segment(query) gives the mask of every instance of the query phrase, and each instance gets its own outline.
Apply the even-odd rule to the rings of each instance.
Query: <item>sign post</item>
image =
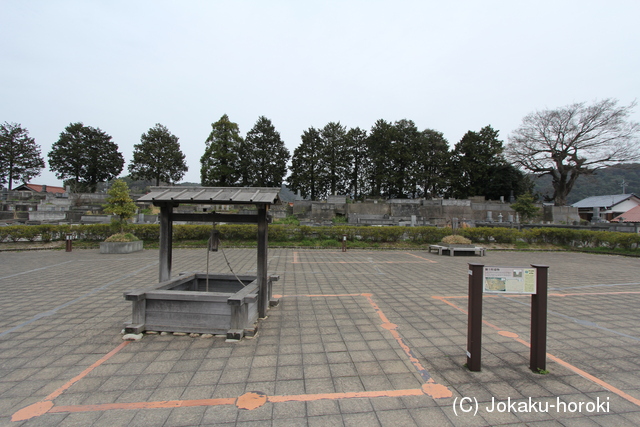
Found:
[[[531,294],[531,300],[530,369],[535,372],[546,371],[546,346],[547,310],[548,266],[540,265],[531,265],[531,268],[525,267],[509,267],[485,266],[481,264],[469,263],[468,335],[467,340],[467,365],[470,371],[481,371],[482,311],[482,299],[483,293],[499,294]]]
[[[481,264],[469,263],[469,289],[468,312],[467,361],[467,366],[470,371],[481,371],[481,349],[482,327],[482,305],[483,283],[483,273],[484,265]]]
[[[530,369],[535,372],[546,371],[546,342],[547,320],[548,266],[540,265],[532,265],[536,270],[536,284],[537,290],[536,294],[532,295],[531,304],[531,335],[530,340],[531,344],[530,351]]]

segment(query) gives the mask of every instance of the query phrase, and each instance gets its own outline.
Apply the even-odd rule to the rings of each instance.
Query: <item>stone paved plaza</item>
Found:
[[[393,426],[570,425],[640,426],[640,262],[637,258],[556,252],[488,252],[486,257],[448,257],[421,251],[351,251],[270,249],[269,274],[280,274],[273,293],[281,296],[279,306],[270,309],[255,338],[229,343],[222,337],[147,335],[140,341],[122,341],[122,324],[131,318],[131,303],[123,299],[123,291],[156,284],[158,275],[158,250],[148,250],[128,255],[100,255],[97,250],[0,252],[0,426],[234,426]],[[548,352],[546,376],[529,371],[530,296],[485,296],[481,373],[466,369],[468,262],[505,266],[549,265]],[[173,252],[173,273],[206,270],[206,250],[178,249]],[[256,250],[227,248],[225,252],[236,273],[256,274]],[[228,273],[228,268],[220,252],[212,254],[210,271]]]

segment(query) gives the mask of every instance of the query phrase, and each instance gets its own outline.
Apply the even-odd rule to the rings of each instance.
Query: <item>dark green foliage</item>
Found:
[[[524,194],[533,192],[533,181],[525,174],[514,166],[506,163],[492,167],[489,171],[489,178],[485,186],[484,195],[488,200],[500,200],[503,196],[505,201],[509,201],[511,195],[517,197]]]
[[[311,127],[301,135],[302,143],[296,148],[292,159],[291,174],[288,180],[290,188],[294,191],[299,191],[303,197],[314,200],[325,199],[328,195],[339,194],[350,195],[354,198],[361,196],[364,190],[370,188],[367,181],[370,170],[366,132],[358,128],[348,130],[338,122],[331,122],[319,130]]]
[[[247,134],[244,141],[241,145],[239,156],[240,171],[243,186],[262,187],[280,187],[287,172],[287,163],[290,157],[290,153],[270,120],[261,115],[254,126]]]
[[[414,154],[415,162],[413,166],[414,189],[417,184],[419,190],[416,196],[429,197],[438,197],[446,192],[448,181],[446,175],[450,154],[447,141],[442,133],[431,129],[426,129],[419,135],[419,143],[415,150]]]
[[[369,179],[372,197],[378,196],[389,195],[389,183],[391,182],[394,171],[394,167],[389,157],[392,153],[392,147],[394,139],[394,129],[392,123],[379,119],[373,126],[367,139],[367,145],[370,164],[370,172]]]
[[[520,215],[523,222],[527,222],[531,219],[538,215],[540,209],[534,205],[534,197],[529,193],[519,195],[516,202],[511,204],[511,208]]]
[[[367,153],[367,132],[357,127],[348,130],[345,136],[345,143],[346,149],[345,153],[346,163],[346,167],[345,174],[346,184],[353,199],[358,199],[364,194],[368,193],[370,189],[368,185],[367,178],[369,174],[370,166]]]
[[[243,139],[240,135],[238,124],[230,121],[228,116],[225,113],[218,122],[212,123],[212,130],[206,141],[206,147],[205,152],[201,158],[201,182],[203,186],[220,186],[225,187],[238,185],[240,177],[239,151],[243,143]]]
[[[441,133],[430,129],[420,132],[413,121],[404,119],[392,123],[381,119],[376,122],[369,133],[359,128],[348,129],[339,123],[331,122],[321,129],[309,128],[302,136],[302,142],[296,149],[293,155],[289,185],[295,191],[299,191],[303,197],[315,200],[325,199],[328,195],[337,194],[350,195],[352,199],[359,199],[365,196],[399,198],[435,197],[443,194],[448,183],[445,175],[449,154],[447,142]]]
[[[302,133],[302,143],[295,149],[292,159],[291,174],[288,178],[289,187],[295,192],[299,191],[302,197],[317,200],[326,197],[328,189],[326,185],[326,172],[323,165],[323,141],[319,131],[312,127]]]
[[[502,155],[503,149],[502,141],[498,139],[498,131],[487,125],[478,132],[471,131],[467,132],[454,148],[451,159],[449,172],[450,184],[450,194],[456,198],[463,199],[475,196],[486,196],[489,191],[489,185],[498,169],[507,163]]]
[[[40,148],[35,142],[34,138],[30,137],[27,130],[16,123],[10,123],[6,122],[0,125],[0,186],[8,183],[8,189],[11,190],[14,182],[22,182],[26,183],[40,174],[41,169],[45,167],[44,161],[41,155]]]
[[[142,134],[140,144],[134,145],[133,159],[128,168],[131,178],[137,180],[154,180],[157,187],[161,182],[174,183],[181,180],[188,168],[185,162],[185,156],[180,149],[179,138],[171,133],[166,127],[158,123],[152,128]]]
[[[329,122],[320,132],[320,136],[322,140],[323,153],[321,160],[321,164],[324,171],[325,183],[330,195],[341,194],[346,194],[349,190],[349,154],[346,137],[346,128],[338,122]]]
[[[59,140],[53,144],[52,149],[48,154],[50,168],[55,174],[58,179],[66,180],[65,184],[70,184],[74,192],[95,192],[98,183],[113,179],[119,175],[123,168],[124,158],[118,150],[118,146],[112,141],[110,136],[98,128],[88,127],[79,122],[70,124],[60,135]]]
[[[419,142],[419,132],[413,121],[404,119],[396,122],[391,129],[391,139],[388,143],[390,150],[387,154],[387,160],[389,164],[387,182],[388,187],[387,192],[388,197],[393,198],[403,198],[408,197],[411,193],[415,198],[417,182],[413,178],[412,174],[417,158]]]
[[[372,128],[367,139],[368,173],[369,191],[371,195],[397,198],[438,197],[446,190],[448,184],[446,177],[448,160],[450,156],[447,142],[442,133],[429,129],[419,132],[413,121],[404,119],[391,123],[379,119]]]

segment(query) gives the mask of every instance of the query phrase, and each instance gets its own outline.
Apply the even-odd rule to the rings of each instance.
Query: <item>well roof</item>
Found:
[[[279,193],[281,188],[261,187],[188,187],[174,186],[170,187],[152,187],[149,193],[137,200],[157,203],[170,202],[176,203],[203,204],[279,204],[280,200]]]

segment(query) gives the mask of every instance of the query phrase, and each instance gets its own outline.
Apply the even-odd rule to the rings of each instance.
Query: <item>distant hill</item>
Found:
[[[286,203],[290,202],[294,202],[296,198],[296,194],[283,184],[282,185],[280,195],[281,200]]]
[[[622,182],[626,182],[625,194],[633,193],[640,196],[640,163],[634,163],[632,164],[621,164],[602,169],[591,175],[584,175],[579,177],[574,186],[567,199],[567,204],[572,204],[585,198],[593,196],[616,194],[623,194]],[[544,201],[544,197],[551,197],[553,193],[550,176],[545,176],[540,178],[534,179],[535,185],[534,190]]]

